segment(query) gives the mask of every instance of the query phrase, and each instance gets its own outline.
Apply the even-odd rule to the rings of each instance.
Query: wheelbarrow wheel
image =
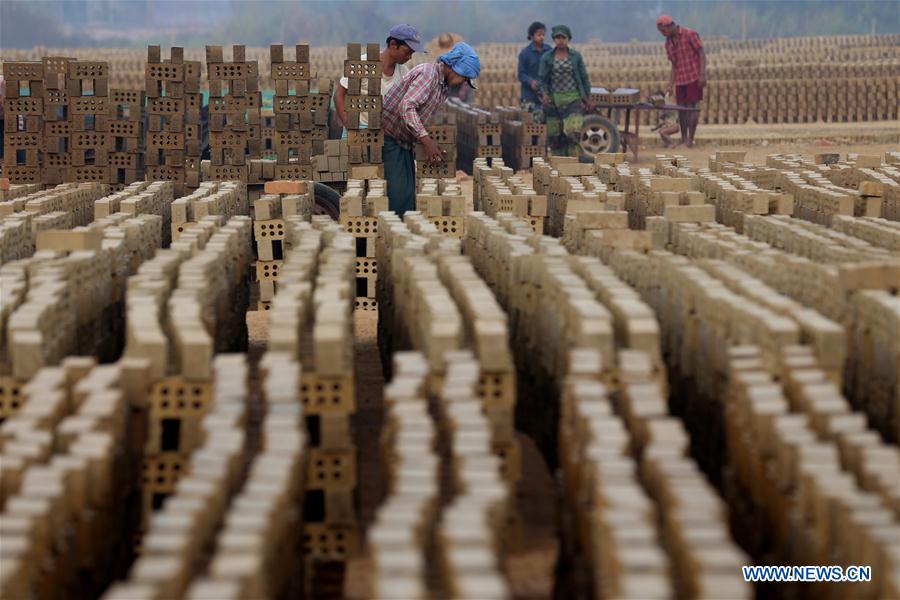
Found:
[[[313,209],[314,214],[319,215],[326,215],[336,221],[338,220],[340,212],[340,196],[338,192],[332,188],[320,182],[315,182],[314,186],[315,202]]]
[[[600,153],[612,153],[617,152],[620,146],[619,134],[616,125],[606,118],[597,114],[584,115],[579,146],[583,156],[590,157]]]

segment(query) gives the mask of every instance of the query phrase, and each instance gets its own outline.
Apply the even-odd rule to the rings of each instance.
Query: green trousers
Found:
[[[391,137],[385,135],[382,156],[389,200],[389,209],[402,218],[405,212],[415,210],[416,200],[416,178],[413,148],[408,148]]]
[[[577,91],[561,93],[551,92],[551,104],[545,111],[548,140],[550,144],[552,154],[564,156],[578,156],[580,152],[580,139],[583,122],[583,111],[580,97]]]

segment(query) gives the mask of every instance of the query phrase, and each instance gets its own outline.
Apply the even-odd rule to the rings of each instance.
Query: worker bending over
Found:
[[[467,43],[459,42],[448,52],[440,56],[436,62],[420,64],[414,68],[384,96],[382,111],[382,128],[384,132],[384,145],[382,155],[390,209],[401,216],[408,210],[414,210],[416,190],[415,178],[414,145],[417,141],[424,145],[428,162],[437,163],[444,161],[443,153],[437,143],[430,137],[424,124],[440,107],[448,97],[450,90],[465,83],[475,89],[474,80],[480,72],[480,63],[477,53]]]

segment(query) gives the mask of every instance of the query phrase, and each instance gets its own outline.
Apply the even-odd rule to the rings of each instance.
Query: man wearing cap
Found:
[[[480,72],[480,62],[476,52],[467,43],[459,42],[448,52],[440,56],[436,62],[421,64],[415,67],[384,95],[382,111],[382,126],[385,140],[382,155],[390,209],[400,215],[415,208],[415,170],[413,146],[418,141],[425,147],[428,162],[444,161],[443,153],[438,145],[429,135],[424,125],[446,100],[451,89],[466,83],[475,89],[474,80]]]
[[[411,70],[405,64],[411,59],[414,52],[428,52],[420,40],[418,32],[415,27],[407,24],[397,24],[389,32],[385,47],[380,53],[379,58],[382,66],[381,95],[383,96]],[[335,92],[334,101],[336,114],[341,123],[345,127],[343,137],[346,137],[347,112],[345,106],[345,101],[349,81],[347,77],[342,77]],[[368,118],[366,113],[361,113],[359,119],[360,128],[366,128],[368,124]],[[361,84],[361,94],[365,95],[368,90],[365,78]],[[367,55],[363,53],[362,60],[368,60]]]
[[[661,15],[657,21],[657,28],[666,39],[665,46],[668,59],[672,65],[668,90],[669,94],[674,90],[677,104],[681,106],[695,108],[703,98],[703,89],[706,85],[706,65],[705,52],[700,38],[696,31],[679,25],[668,15]],[[699,118],[699,111],[679,111],[679,122],[682,140],[688,147],[693,147],[695,134]]]

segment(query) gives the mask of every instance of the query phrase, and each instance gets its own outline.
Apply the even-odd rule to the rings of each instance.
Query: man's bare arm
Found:
[[[341,122],[342,126],[346,127],[348,118],[345,108],[345,99],[347,91],[340,83],[337,87],[334,100],[336,113],[340,122]]]

